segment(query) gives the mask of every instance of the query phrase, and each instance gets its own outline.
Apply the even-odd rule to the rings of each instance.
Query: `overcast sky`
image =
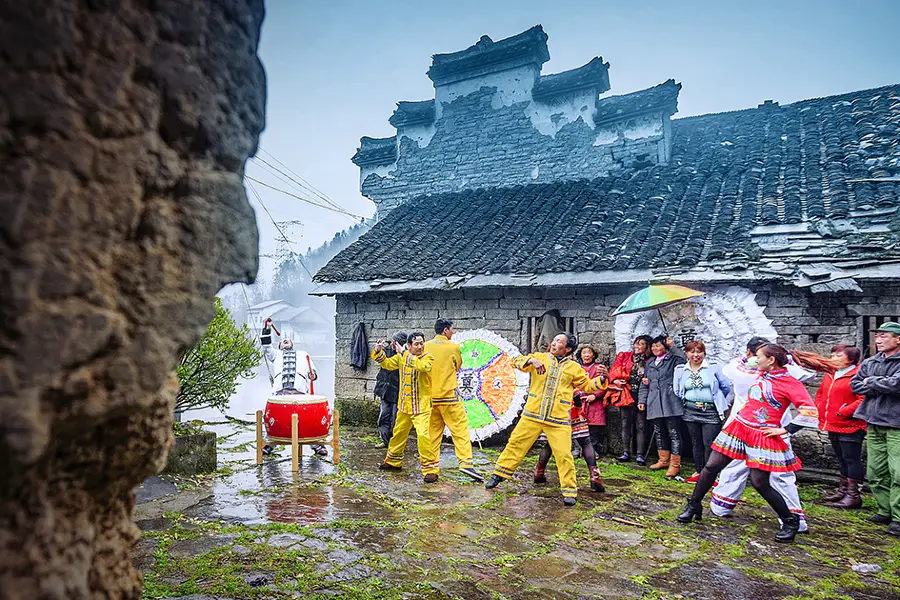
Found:
[[[549,37],[550,61],[544,65],[544,74],[576,68],[598,55],[610,63],[611,95],[647,88],[671,78],[683,84],[676,117],[754,107],[767,98],[783,103],[900,82],[900,55],[897,32],[900,15],[900,0],[833,0],[677,1],[637,0],[605,1],[459,0],[435,2],[428,0],[267,0],[260,52],[268,77],[267,125],[260,146],[349,212],[369,217],[375,207],[358,193],[358,168],[349,161],[362,135],[382,137],[396,133],[387,121],[399,100],[433,99],[433,85],[425,74],[433,54],[463,50],[486,34],[496,41],[541,23]],[[274,220],[303,222],[286,230],[297,252],[320,245],[354,221],[255,185]],[[276,229],[251,193],[261,235],[261,252],[270,254],[276,248]],[[287,186],[250,162],[247,174],[287,190]],[[263,277],[271,269],[264,260]]]

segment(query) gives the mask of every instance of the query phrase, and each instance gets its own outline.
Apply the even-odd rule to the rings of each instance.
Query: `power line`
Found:
[[[300,263],[303,268],[309,276],[311,282],[314,276],[306,266],[300,254],[296,253],[293,248],[290,241],[287,237],[284,232],[275,220],[263,202],[261,197],[252,184],[248,182],[248,186],[268,216],[275,227],[281,235],[283,239],[290,249],[293,254],[297,256]]]
[[[248,312],[248,321],[250,316],[251,307],[248,296],[246,290],[246,285],[241,281],[241,289],[247,306]],[[271,382],[273,376],[272,372],[269,366],[269,362],[267,356],[265,356],[265,352],[263,352],[263,360],[266,366],[269,376]],[[251,324],[251,328],[256,336],[260,337],[256,334],[257,330],[255,326]]]
[[[333,202],[322,192],[280,160],[271,153],[261,147],[259,149],[273,160],[284,168],[302,182],[315,194],[327,202],[338,208],[343,208]]]
[[[339,205],[313,187],[301,177],[295,173],[293,174],[303,182],[302,183],[290,175],[264,159],[258,156],[253,156],[253,160],[264,165],[267,171],[290,186],[302,192],[309,192],[331,206],[341,211],[346,211],[343,207]],[[274,157],[271,158],[283,165],[283,164]]]
[[[284,194],[320,208],[362,220],[366,219],[361,216],[342,209],[337,209],[327,205],[323,205],[293,193],[273,186],[249,176],[245,174],[244,177],[248,180],[259,184],[265,187]]]

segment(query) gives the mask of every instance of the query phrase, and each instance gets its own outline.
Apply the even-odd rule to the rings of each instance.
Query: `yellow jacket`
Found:
[[[414,415],[431,411],[431,372],[435,361],[433,356],[427,353],[417,356],[412,355],[408,350],[388,358],[383,350],[374,350],[371,357],[385,370],[399,370],[400,389],[398,399],[398,412]]]
[[[462,364],[461,347],[439,333],[434,339],[425,343],[425,352],[434,356],[434,366],[431,372],[432,397],[434,403],[450,403],[458,401],[457,388],[457,374]]]
[[[512,364],[520,370],[531,374],[528,397],[522,413],[523,418],[555,425],[569,425],[573,397],[576,389],[585,393],[594,393],[607,389],[607,382],[601,377],[590,379],[585,373],[584,369],[574,360],[568,357],[558,358],[549,353],[535,353],[515,358]],[[539,375],[528,361],[533,358],[543,364],[547,370]]]

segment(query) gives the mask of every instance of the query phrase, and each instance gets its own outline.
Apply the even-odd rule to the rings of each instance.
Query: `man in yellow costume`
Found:
[[[457,374],[462,364],[462,356],[459,346],[451,341],[454,331],[452,319],[438,318],[435,324],[435,338],[425,344],[425,352],[434,356],[434,366],[431,373],[432,387],[432,409],[429,432],[433,447],[432,454],[439,460],[445,426],[450,430],[460,470],[464,474],[479,482],[485,481],[474,469],[468,421],[464,405],[457,392]]]
[[[371,357],[385,370],[399,370],[399,395],[397,416],[385,459],[378,469],[397,471],[401,470],[408,437],[412,428],[416,429],[418,452],[425,483],[432,483],[438,480],[439,465],[438,456],[434,454],[429,429],[432,408],[431,389],[431,374],[434,364],[434,356],[425,352],[425,335],[419,331],[409,334],[407,351],[393,341],[396,354],[388,359],[384,350],[385,342],[379,339]]]
[[[484,486],[488,489],[493,489],[505,479],[510,478],[541,433],[545,434],[556,460],[562,495],[566,506],[576,505],[577,489],[576,473],[571,448],[570,410],[576,388],[582,392],[591,394],[607,389],[606,377],[588,378],[584,370],[571,356],[577,347],[577,340],[574,335],[561,333],[554,338],[547,353],[534,353],[514,359],[513,363],[517,369],[531,374],[528,397],[520,419],[498,460],[491,478]]]

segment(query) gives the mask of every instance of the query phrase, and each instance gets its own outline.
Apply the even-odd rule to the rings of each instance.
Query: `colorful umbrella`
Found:
[[[705,293],[678,285],[651,285],[632,294],[613,311],[612,315],[626,314],[654,309],[658,310],[663,307],[691,298],[703,295]],[[663,320],[662,315],[660,311],[660,319]],[[665,320],[663,324],[665,329]]]
[[[480,441],[504,430],[511,425],[524,404],[528,390],[529,375],[512,367],[512,359],[520,355],[515,346],[499,335],[486,329],[458,331],[452,340],[460,345],[463,363],[458,375],[458,392],[462,399],[467,414],[471,441]],[[444,434],[449,435],[448,429]]]

